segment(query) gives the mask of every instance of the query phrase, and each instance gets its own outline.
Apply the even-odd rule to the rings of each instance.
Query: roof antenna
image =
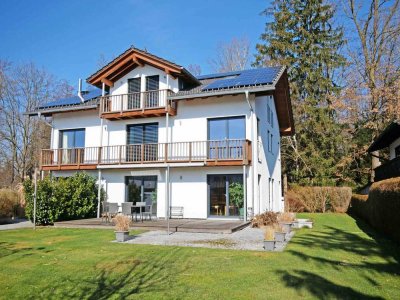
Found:
[[[82,95],[82,80],[83,79],[79,78],[78,85],[78,97],[80,98],[82,103],[85,101],[85,100]]]

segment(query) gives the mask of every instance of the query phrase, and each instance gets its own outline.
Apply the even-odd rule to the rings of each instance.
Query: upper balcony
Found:
[[[378,181],[395,177],[400,177],[400,156],[396,158],[391,160],[384,163],[378,167],[374,169],[375,173],[375,181]]]
[[[189,166],[194,163],[200,163],[205,166],[237,166],[250,164],[251,160],[251,142],[247,140],[223,140],[219,141],[200,141],[150,144],[138,144],[80,148],[62,149],[46,149],[41,151],[41,170],[84,170],[95,169],[106,166],[116,168],[129,165],[133,167],[136,165],[151,164],[155,165],[183,163]]]
[[[176,103],[168,100],[168,96],[173,92],[169,90],[165,89],[163,90],[158,90],[124,94],[103,96],[100,100],[100,116],[105,119],[114,120],[144,117],[157,117],[165,115],[168,113],[171,115],[176,115]]]

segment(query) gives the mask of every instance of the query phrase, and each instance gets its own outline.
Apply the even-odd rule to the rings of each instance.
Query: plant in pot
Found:
[[[265,227],[264,236],[264,249],[267,251],[273,251],[275,248],[275,243],[276,243],[274,235],[275,231],[274,227],[272,226],[267,226]]]
[[[239,208],[239,214],[242,218],[244,214],[244,207],[243,209],[244,199],[244,193],[243,184],[236,182],[234,182],[229,185],[229,198],[232,204],[238,208]]]
[[[122,215],[118,215],[113,218],[114,225],[115,223],[115,228],[116,240],[119,242],[124,242],[128,240],[129,238],[129,232],[130,218],[127,216]]]
[[[293,225],[293,223],[295,220],[295,214],[293,213],[285,212],[278,214],[278,220],[279,224],[283,227],[283,229],[286,233],[290,233]]]
[[[284,231],[282,226],[281,225],[277,225],[275,229],[275,231],[274,236],[276,241],[279,242],[284,242],[286,237],[286,232]]]
[[[154,190],[151,194],[152,206],[153,204],[152,210],[153,212],[157,212],[157,190]]]

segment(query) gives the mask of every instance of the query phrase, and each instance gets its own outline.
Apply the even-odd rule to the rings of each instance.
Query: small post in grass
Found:
[[[37,193],[37,167],[35,167],[34,172],[34,204],[33,215],[33,219],[34,231],[36,228],[36,211]]]

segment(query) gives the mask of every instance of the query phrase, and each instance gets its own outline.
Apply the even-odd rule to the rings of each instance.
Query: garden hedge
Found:
[[[356,215],[368,223],[373,227],[385,233],[400,242],[400,228],[399,223],[400,201],[400,177],[398,177],[377,182],[372,185],[368,196],[358,195],[353,195],[351,202],[350,212]]]
[[[287,211],[296,212],[338,212],[343,213],[347,211],[352,195],[352,190],[348,187],[306,187],[294,186],[290,188],[285,197],[285,206]]]
[[[43,225],[52,224],[58,221],[96,217],[98,201],[98,188],[96,183],[96,179],[83,172],[79,172],[70,177],[52,179],[47,176],[44,180],[38,181],[37,190],[37,205],[36,222]],[[24,187],[26,202],[26,214],[29,219],[33,221],[34,183],[30,180],[24,181]]]

